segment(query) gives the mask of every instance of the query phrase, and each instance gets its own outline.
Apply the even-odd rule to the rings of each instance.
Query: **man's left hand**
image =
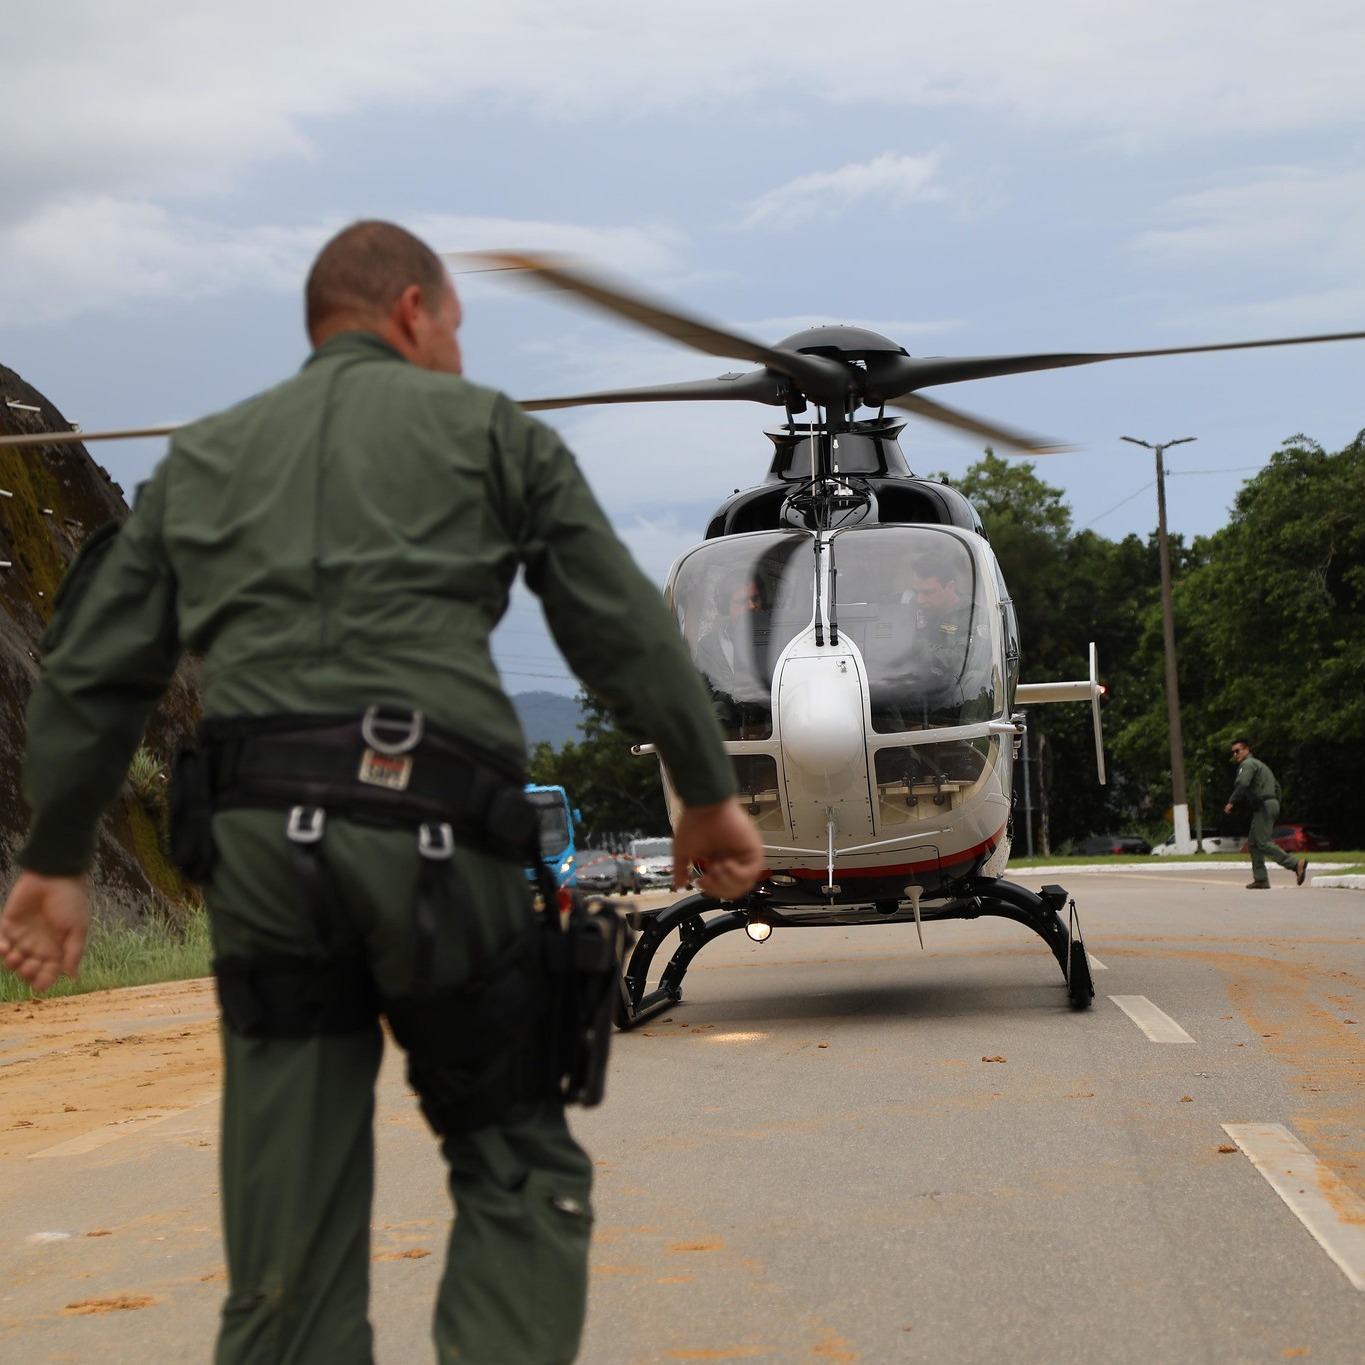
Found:
[[[84,952],[89,929],[89,910],[85,876],[50,877],[25,869],[14,886],[0,915],[0,961],[38,992],[47,991],[63,973],[75,977]]]

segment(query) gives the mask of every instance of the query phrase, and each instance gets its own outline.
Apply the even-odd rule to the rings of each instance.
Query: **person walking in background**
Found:
[[[1248,742],[1241,737],[1232,743],[1231,753],[1239,768],[1234,788],[1224,809],[1229,815],[1237,804],[1248,804],[1251,809],[1251,822],[1248,842],[1252,864],[1253,880],[1246,889],[1269,889],[1266,857],[1295,874],[1298,886],[1304,883],[1308,863],[1305,857],[1292,858],[1273,841],[1273,830],[1280,807],[1280,786],[1273,773],[1265,763],[1253,757]]]

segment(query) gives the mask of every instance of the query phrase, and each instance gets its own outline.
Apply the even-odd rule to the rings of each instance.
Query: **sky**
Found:
[[[283,380],[307,357],[299,295],[310,257],[334,231],[360,216],[398,220],[444,253],[496,247],[569,251],[652,293],[768,344],[819,321],[868,325],[918,355],[1136,349],[1365,329],[1365,12],[1355,0],[1044,0],[951,7],[914,0],[677,0],[671,4],[438,0],[247,0],[201,12],[176,0],[52,0],[8,14],[0,71],[0,357],[86,430],[189,420]],[[1153,456],[1119,439],[1198,439],[1167,453],[1169,527],[1188,539],[1220,528],[1238,487],[1298,432],[1335,451],[1365,426],[1365,341],[1230,354],[1140,360],[936,388],[926,396],[1076,447],[1036,459],[1037,474],[1062,490],[1076,526],[1116,539],[1156,528]],[[654,404],[545,414],[570,443],[617,529],[655,581],[697,540],[713,507],[765,473],[777,410],[750,404]],[[467,375],[521,398],[708,377],[737,368],[567,305],[562,296],[508,289],[479,275],[458,273]],[[519,594],[496,642],[509,690],[575,690],[527,595]],[[916,472],[959,476],[982,454],[980,439],[912,419],[900,443]],[[92,453],[128,491],[152,470],[164,442],[92,445]]]

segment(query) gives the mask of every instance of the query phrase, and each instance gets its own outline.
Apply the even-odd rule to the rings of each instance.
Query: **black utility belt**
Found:
[[[361,716],[296,714],[206,719],[199,728],[199,747],[182,753],[177,761],[172,802],[172,850],[188,874],[202,880],[207,874],[201,852],[212,833],[205,828],[215,810],[256,807],[314,810],[375,823],[411,827],[448,825],[455,841],[472,844],[520,865],[539,856],[537,813],[524,795],[524,776],[505,761],[428,723],[421,712],[371,706]]]

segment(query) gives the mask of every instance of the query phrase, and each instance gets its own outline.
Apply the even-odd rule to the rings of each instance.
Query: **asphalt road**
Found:
[[[617,1036],[607,1103],[574,1121],[599,1166],[592,1302],[582,1361],[603,1365],[688,1361],[971,1362],[1361,1362],[1365,1355],[1365,899],[1359,890],[1296,888],[1282,877],[1270,894],[1245,892],[1246,868],[1175,865],[1046,874],[1075,895],[1097,971],[1094,1008],[1070,1011],[1058,967],[1039,939],[1007,921],[927,926],[921,952],[912,926],[778,931],[762,946],[735,934],[706,948],[687,977],[685,1003],[635,1033]],[[223,1281],[215,1212],[215,1103],[210,1102],[94,1146],[102,1134],[0,1166],[0,1359],[120,1364],[207,1359]],[[448,1209],[438,1159],[391,1058],[381,1089],[373,1306],[381,1365],[429,1360],[427,1325]]]

